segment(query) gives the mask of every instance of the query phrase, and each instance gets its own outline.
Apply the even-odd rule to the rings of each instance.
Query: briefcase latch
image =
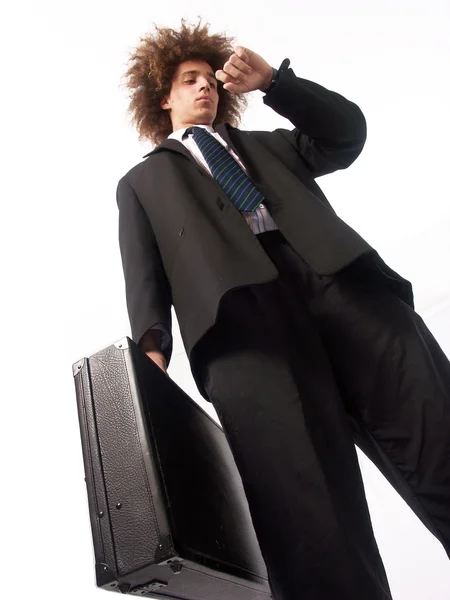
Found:
[[[168,586],[168,582],[163,581],[155,579],[144,585],[133,588],[129,593],[142,596],[153,593]]]
[[[126,337],[124,337],[114,343],[115,347],[116,347],[122,350],[130,348],[129,347],[128,338]]]

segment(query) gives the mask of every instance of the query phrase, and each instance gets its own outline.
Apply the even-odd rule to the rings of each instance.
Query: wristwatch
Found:
[[[282,62],[279,69],[272,68],[273,73],[271,82],[267,89],[263,91],[263,93],[267,93],[273,89],[276,85],[278,81],[280,72],[288,69],[290,64],[290,59],[286,58]]]

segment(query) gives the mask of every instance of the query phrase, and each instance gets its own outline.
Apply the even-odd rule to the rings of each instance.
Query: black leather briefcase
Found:
[[[199,600],[265,600],[271,598],[266,569],[255,534],[241,480],[222,428],[145,355],[132,340],[127,337],[88,358],[84,358],[73,365],[98,586],[108,590],[156,598]]]

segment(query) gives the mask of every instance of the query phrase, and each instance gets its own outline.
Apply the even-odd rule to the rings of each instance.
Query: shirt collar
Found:
[[[169,135],[167,139],[175,139],[179,141],[183,141],[183,138],[185,133],[188,128],[189,127],[184,127],[173,132]],[[200,124],[201,125],[196,125],[196,126],[204,128],[211,133],[214,133],[214,128],[206,125]]]

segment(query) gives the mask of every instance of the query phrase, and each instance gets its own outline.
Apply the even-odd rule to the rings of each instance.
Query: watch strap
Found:
[[[263,91],[263,93],[267,93],[273,89],[276,85],[278,83],[280,72],[281,72],[288,69],[290,64],[290,59],[286,58],[282,62],[279,68],[279,69],[272,68],[273,73],[271,82],[267,89]]]

